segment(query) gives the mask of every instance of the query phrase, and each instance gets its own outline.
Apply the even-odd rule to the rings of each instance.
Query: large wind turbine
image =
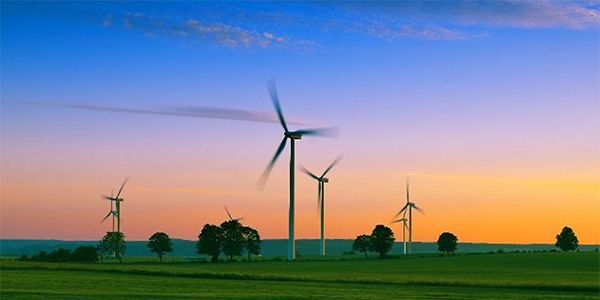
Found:
[[[405,256],[407,253],[407,245],[405,236],[406,234],[406,229],[408,228],[406,216],[406,212],[405,210],[403,217],[399,219],[395,220],[394,220],[390,223],[397,223],[402,222],[402,232],[403,248],[403,252]]]
[[[418,211],[422,213],[423,213],[423,210],[418,207],[417,207],[415,203],[410,201],[409,186],[409,179],[407,176],[406,183],[406,203],[402,209],[396,214],[394,218],[398,217],[401,213],[408,209],[408,216],[409,214],[408,223],[409,221],[408,230],[409,234],[408,235],[409,244],[408,253],[412,253],[412,210],[413,208]]]
[[[314,174],[302,166],[301,169],[302,171],[314,179],[318,181],[318,210],[320,210],[320,225],[321,251],[321,255],[325,257],[325,248],[324,225],[324,218],[325,184],[329,182],[329,179],[324,176],[342,159],[342,155],[339,155],[329,166],[322,174],[320,177]]]
[[[288,139],[290,139],[290,154],[289,177],[289,226],[288,231],[289,235],[288,242],[288,253],[287,257],[290,261],[295,259],[294,217],[295,215],[295,191],[294,187],[295,179],[295,144],[296,140],[300,140],[304,135],[323,136],[336,136],[335,129],[330,128],[310,129],[304,129],[293,131],[289,131],[282,112],[274,80],[270,80],[267,85],[271,99],[277,113],[280,122],[284,131],[284,136],[276,151],[274,156],[267,166],[259,181],[259,186],[264,186],[265,183],[277,159],[284,149]]]
[[[228,216],[231,222],[232,221],[238,221],[243,220],[243,217],[237,218],[234,219],[230,213],[226,205],[225,208],[225,209]]]
[[[122,184],[116,196],[114,198],[112,195],[110,196],[103,195],[104,198],[114,203],[117,209],[113,211],[111,202],[111,211],[103,220],[103,221],[108,218],[111,214],[117,219],[117,232],[120,232],[120,226],[121,224],[120,219],[121,215],[120,210],[120,205],[123,200],[124,202],[124,199],[119,197],[125,185],[128,180],[128,176],[126,178]],[[113,233],[114,231],[114,225],[113,227]]]

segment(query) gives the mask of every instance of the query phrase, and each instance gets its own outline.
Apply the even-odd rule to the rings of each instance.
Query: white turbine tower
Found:
[[[128,180],[128,176],[126,178],[122,184],[116,196],[114,198],[111,193],[111,196],[102,195],[104,196],[102,197],[110,201],[111,201],[111,211],[105,217],[102,221],[102,222],[108,218],[111,214],[117,219],[117,232],[120,232],[121,220],[120,205],[124,200],[123,198],[119,198],[124,187]],[[113,201],[116,207],[116,210],[113,210],[112,206]],[[114,224],[113,226],[113,233],[114,231]]]
[[[408,233],[409,231],[408,238],[408,242],[409,246],[408,249],[408,253],[412,253],[412,210],[413,208],[418,211],[422,213],[423,213],[423,210],[418,207],[417,207],[415,203],[410,201],[409,184],[409,179],[407,176],[406,183],[406,203],[403,207],[394,217],[395,218],[408,209],[408,216],[409,214],[408,221]]]
[[[288,139],[290,139],[290,154],[289,177],[289,224],[288,231],[289,235],[288,242],[288,252],[287,259],[291,261],[295,259],[295,244],[294,227],[295,205],[295,191],[294,187],[295,181],[295,144],[296,140],[299,140],[305,135],[337,137],[337,130],[334,128],[304,129],[293,131],[289,131],[281,109],[274,80],[270,80],[267,84],[270,96],[284,131],[284,136],[273,157],[267,166],[259,181],[259,186],[264,186],[273,167],[277,159],[284,149]]]
[[[318,181],[318,209],[320,212],[320,227],[321,251],[321,255],[325,257],[325,250],[324,217],[324,211],[325,207],[324,203],[325,199],[325,183],[329,183],[329,179],[324,176],[342,159],[342,155],[339,155],[329,166],[322,174],[320,177],[312,173],[304,167],[300,167],[302,171],[314,179]]]

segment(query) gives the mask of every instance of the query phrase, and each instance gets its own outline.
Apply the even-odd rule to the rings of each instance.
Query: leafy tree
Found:
[[[205,224],[203,228],[198,237],[199,239],[197,245],[197,254],[206,254],[211,256],[211,261],[216,262],[219,258],[222,240],[223,233],[223,229],[218,226],[210,224]]]
[[[438,249],[441,252],[445,252],[449,255],[452,251],[452,254],[457,248],[457,241],[458,241],[457,237],[453,234],[449,232],[443,232],[439,237],[437,241]]]
[[[103,239],[99,241],[98,245],[96,246],[98,255],[100,259],[101,262],[103,262],[103,259],[106,257],[112,256],[113,254],[111,251],[111,247],[109,244],[108,240],[103,238]]]
[[[235,220],[228,220],[230,221],[223,222],[220,226],[222,230],[222,239],[221,246],[222,252],[232,260],[234,256],[241,256],[244,248],[244,239],[242,231],[242,226],[239,221]]]
[[[76,262],[97,262],[98,260],[98,250],[96,247],[92,246],[79,246],[72,252],[70,256],[70,260]]]
[[[35,254],[31,256],[30,260],[33,261],[46,261],[47,259],[47,252],[45,251],[41,251],[37,254]]]
[[[370,241],[369,250],[375,252],[379,253],[379,258],[385,258],[386,253],[390,251],[393,245],[394,241],[394,235],[392,230],[388,227],[380,224],[375,227],[372,232],[370,236]]]
[[[556,236],[556,242],[555,246],[559,248],[564,251],[572,251],[577,249],[579,241],[574,232],[570,227],[565,226],[562,230],[561,233]]]
[[[44,261],[53,262],[67,262],[70,260],[70,256],[71,254],[70,250],[62,248],[61,248],[53,250],[49,253]]]
[[[258,231],[251,227],[247,226],[243,226],[241,229],[243,238],[243,247],[247,253],[248,257],[249,261],[252,255],[259,255],[261,248],[261,240]]]
[[[125,252],[126,248],[124,235],[120,232],[107,232],[107,233],[100,242],[101,247],[106,247],[107,252],[112,255],[116,258],[122,263],[122,256]]]
[[[150,251],[155,253],[159,256],[159,261],[162,262],[162,257],[167,253],[173,252],[172,243],[170,237],[166,233],[162,232],[155,232],[149,239],[147,246],[150,250]]]
[[[352,247],[354,251],[363,252],[365,255],[365,259],[369,258],[368,257],[367,253],[370,247],[371,241],[371,237],[368,235],[363,234],[358,236],[357,237],[354,242]]]

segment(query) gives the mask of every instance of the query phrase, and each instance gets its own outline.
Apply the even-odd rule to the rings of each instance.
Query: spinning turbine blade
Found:
[[[406,197],[407,201],[405,202],[409,203],[409,177],[407,177],[406,180],[406,196],[407,198]]]
[[[100,223],[101,224],[113,213],[112,209],[102,220]]]
[[[318,205],[317,210],[320,215],[321,212],[321,204],[323,200],[322,201],[323,193],[323,182],[319,181],[318,186]]]
[[[341,153],[330,165],[323,173],[321,177],[323,177],[336,165],[340,162],[343,157],[343,156]]]
[[[401,213],[407,209],[409,205],[407,203],[394,217],[394,218],[398,217]]]
[[[267,87],[269,91],[270,96],[277,113],[280,122],[286,133],[289,132],[288,128],[285,121],[279,101],[275,83],[274,79],[272,79],[267,83]]]
[[[233,218],[229,211],[227,207],[225,205],[225,208],[226,212],[229,217],[230,220],[233,220]]]
[[[306,135],[318,136],[336,138],[339,136],[339,127],[327,127],[323,128],[304,129],[298,130],[293,133],[297,133],[303,136]]]
[[[410,205],[415,209],[421,213],[425,214],[423,213],[425,213],[424,210],[423,210],[415,205],[415,204]]]
[[[316,176],[316,175],[312,173],[304,167],[302,166],[300,166],[301,171],[305,173],[313,178],[317,180],[321,179],[320,178]]]
[[[284,149],[287,141],[287,137],[285,135],[279,146],[274,156],[261,176],[260,180],[259,181],[259,187],[263,188],[277,159],[280,155]]]
[[[116,197],[114,198],[117,199],[118,199],[124,187],[127,182],[129,177],[127,176],[119,190]]]

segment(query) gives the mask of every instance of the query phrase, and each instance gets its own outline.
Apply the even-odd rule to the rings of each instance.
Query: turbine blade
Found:
[[[391,224],[401,222],[404,220],[400,219],[398,220],[394,220],[389,223]]]
[[[119,190],[116,197],[114,198],[118,199],[123,189],[129,178],[128,176],[127,176],[124,181]]]
[[[102,195],[102,198],[104,198],[108,200],[114,201],[114,198],[106,195]]]
[[[394,217],[394,218],[398,217],[401,213],[407,209],[409,205],[407,203]]]
[[[260,178],[258,184],[259,188],[263,188],[277,159],[280,155],[284,149],[287,141],[287,137],[285,135],[279,146],[274,156],[267,166]]]
[[[412,207],[421,213],[423,213],[424,215],[425,211],[418,207],[417,207],[413,202]]]
[[[267,83],[267,87],[272,101],[278,116],[280,122],[286,133],[289,132],[288,128],[285,121],[279,101],[278,96],[278,95],[274,79],[272,79]]]
[[[242,216],[241,218],[233,219],[234,221],[238,221],[238,222],[244,219]]]
[[[343,157],[343,156],[341,153],[330,165],[323,173],[321,177],[323,177],[336,165],[340,162]]]
[[[102,219],[103,220],[99,223],[101,224],[113,213],[112,210]]]
[[[406,196],[407,198],[406,197],[407,201],[405,202],[409,203],[409,177],[407,177],[406,180]]]
[[[339,127],[328,127],[324,128],[303,129],[299,130],[293,132],[302,135],[308,135],[325,137],[336,138],[339,136]]]
[[[317,180],[321,179],[314,174],[305,168],[306,167],[300,166],[300,170],[306,174]]]
[[[323,193],[323,184],[320,180],[318,183],[318,201],[317,206],[318,204],[317,211],[320,217],[321,211],[321,204],[323,200],[322,201]]]
[[[233,218],[229,211],[227,207],[225,205],[225,208],[226,212],[229,217],[230,220],[233,220]]]

